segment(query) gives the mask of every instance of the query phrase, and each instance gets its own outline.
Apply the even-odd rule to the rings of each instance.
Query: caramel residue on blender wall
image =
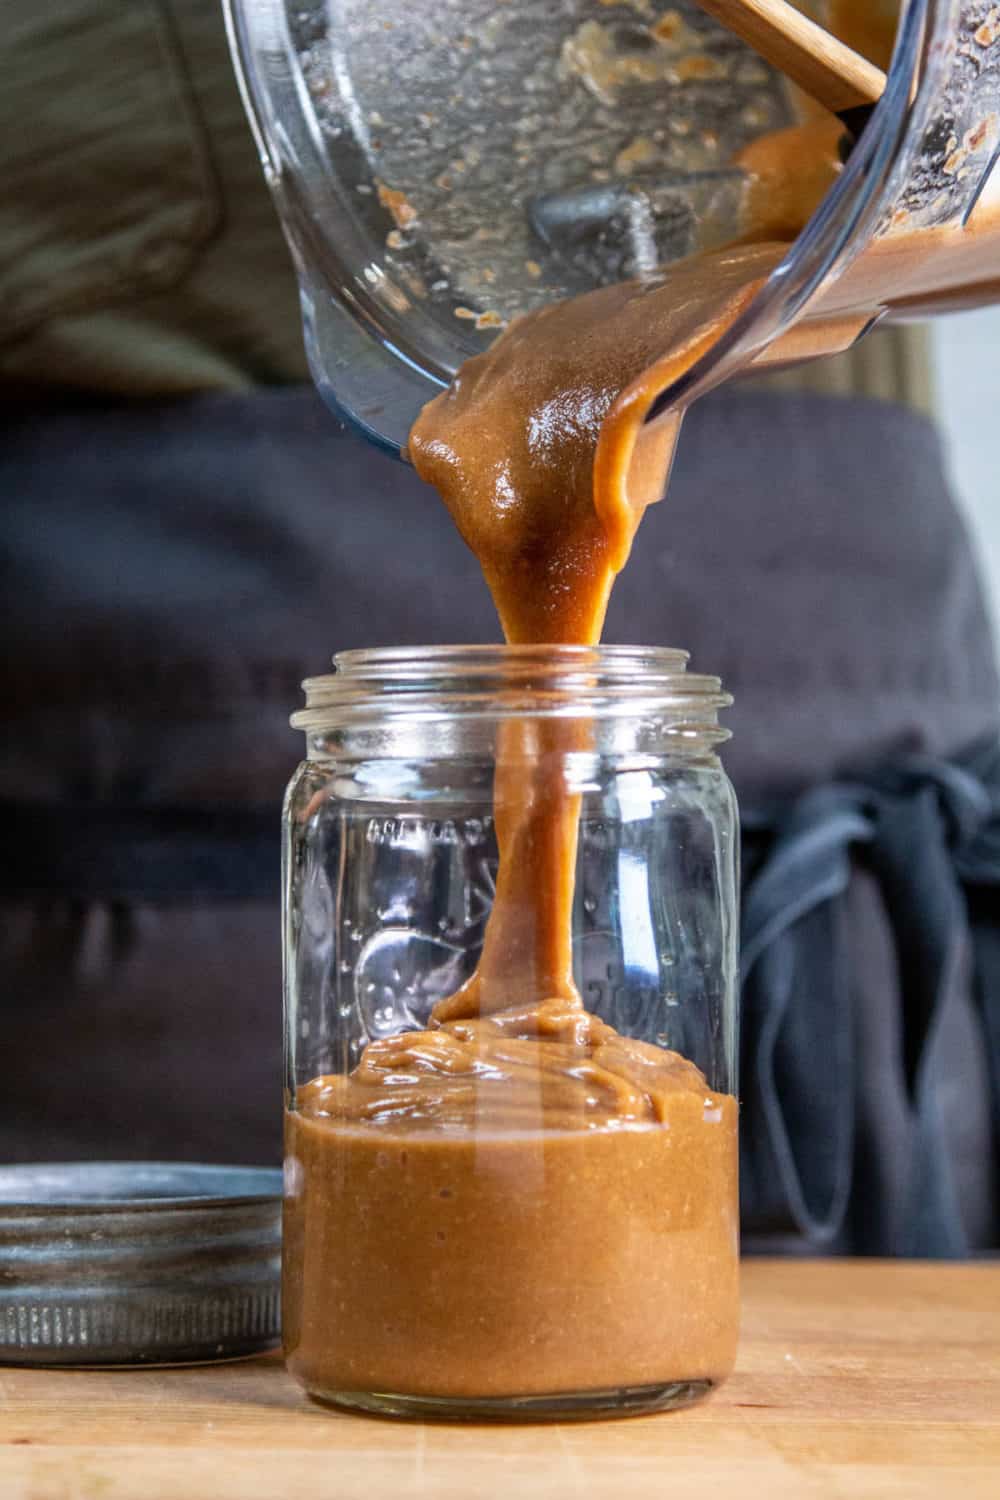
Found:
[[[375,184],[379,201],[393,217],[399,230],[405,231],[417,222],[418,213],[401,190],[391,188],[377,178]]]

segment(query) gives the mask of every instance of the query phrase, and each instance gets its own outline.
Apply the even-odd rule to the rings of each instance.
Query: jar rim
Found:
[[[305,706],[291,716],[292,727],[311,733],[361,727],[390,719],[422,720],[442,718],[583,717],[599,718],[654,715],[674,733],[706,734],[717,742],[730,737],[717,722],[717,713],[733,703],[718,677],[689,673],[687,652],[664,647],[490,644],[358,649],[335,654],[333,672],[304,680]]]

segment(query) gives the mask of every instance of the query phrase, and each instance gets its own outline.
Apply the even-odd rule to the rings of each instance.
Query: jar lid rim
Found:
[[[596,645],[553,643],[510,644],[497,642],[360,648],[335,653],[332,659],[336,675],[353,675],[373,669],[397,672],[411,667],[426,671],[429,664],[459,670],[475,666],[500,668],[514,664],[598,664],[617,668],[649,666],[671,667],[684,672],[691,656],[684,650],[660,646],[639,646],[601,643]]]
[[[385,717],[414,719],[440,717],[443,709],[467,717],[512,717],[529,714],[548,717],[665,714],[680,729],[718,731],[716,713],[732,704],[718,677],[688,673],[688,653],[664,647],[545,645],[475,645],[471,646],[400,647],[345,651],[333,657],[334,672],[304,680],[306,706],[291,716],[292,726],[308,732]]]

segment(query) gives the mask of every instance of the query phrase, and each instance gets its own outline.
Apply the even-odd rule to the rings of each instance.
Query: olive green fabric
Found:
[[[268,194],[231,69],[219,0],[4,0],[5,44],[0,106],[0,375],[9,396],[38,390],[136,398],[297,382],[308,378],[291,261]],[[923,336],[908,330],[879,332],[846,357],[766,378],[795,388],[872,395],[929,406],[928,360]]]
[[[294,277],[233,78],[219,0],[5,0],[3,83],[0,96],[0,373],[30,385],[135,397],[296,381],[307,378]]]

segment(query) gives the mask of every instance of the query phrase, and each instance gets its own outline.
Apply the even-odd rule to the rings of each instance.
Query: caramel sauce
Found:
[[[866,0],[862,5],[856,0],[827,0],[827,14],[824,19],[828,29],[842,41],[883,69],[887,69],[892,56],[900,11],[900,0]]]
[[[571,940],[579,798],[567,781],[568,756],[588,743],[589,726],[577,719],[530,717],[499,726],[493,814],[500,856],[495,898],[477,971],[463,989],[434,1005],[428,1030],[370,1042],[353,1074],[318,1078],[299,1092],[285,1132],[292,1190],[286,1201],[285,1345],[290,1368],[312,1391],[343,1400],[357,1390],[471,1400],[721,1381],[734,1363],[738,1320],[737,1104],[676,1053],[626,1037],[585,1011],[573,978]],[[678,433],[679,413],[646,428],[642,420],[656,394],[698,358],[721,325],[738,315],[782,252],[780,247],[748,247],[677,267],[657,285],[617,286],[550,307],[518,322],[426,408],[411,433],[410,452],[419,473],[437,485],[484,572],[508,642],[597,642],[614,577],[625,563],[645,507],[660,497]]]

